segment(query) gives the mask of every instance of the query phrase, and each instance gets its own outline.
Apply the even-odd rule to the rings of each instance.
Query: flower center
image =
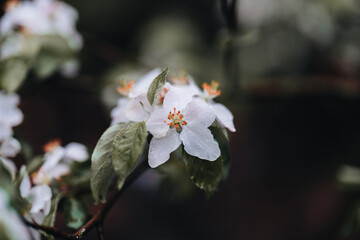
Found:
[[[180,110],[177,111],[175,107],[174,110],[175,111],[169,111],[168,118],[168,120],[164,120],[164,123],[168,123],[166,124],[170,126],[170,128],[174,128],[175,127],[177,131],[181,126],[187,125],[187,122],[183,120],[183,116],[184,117]]]
[[[210,85],[206,83],[203,83],[202,85],[202,89],[203,87],[204,91],[208,93],[210,97],[216,97],[221,95],[221,91],[219,89],[218,91],[219,83],[213,80]]]
[[[123,78],[120,82],[121,86],[117,87],[117,91],[124,96],[126,96],[127,97],[135,82],[134,80],[129,81],[131,82],[126,83],[126,82]]]
[[[44,184],[49,185],[51,181],[51,178],[47,176],[46,172],[43,169],[39,168],[39,169],[31,174],[30,178],[32,182],[32,183],[37,185],[40,184]]]

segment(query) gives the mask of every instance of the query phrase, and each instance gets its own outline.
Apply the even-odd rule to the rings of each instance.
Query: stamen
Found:
[[[168,123],[166,124],[171,127],[175,127],[178,131],[179,127],[183,126],[187,124],[185,120],[184,122],[183,119],[184,115],[183,114],[182,115],[180,110],[176,111],[176,109],[174,106],[174,112],[169,111],[169,113],[168,118],[169,122],[165,120],[164,119],[164,123]]]
[[[219,89],[218,91],[219,83],[213,80],[211,83],[211,85],[207,84],[208,83],[203,83],[202,86],[205,92],[206,91],[210,96],[214,97],[215,96],[219,96],[221,95],[221,91]]]
[[[134,80],[131,80],[128,84],[123,78],[120,82],[121,86],[117,87],[117,91],[124,96],[128,96],[130,91],[132,88],[135,82]]]

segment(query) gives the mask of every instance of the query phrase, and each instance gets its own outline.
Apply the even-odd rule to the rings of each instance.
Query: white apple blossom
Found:
[[[117,105],[111,112],[112,121],[111,125],[121,122],[137,121],[135,122],[143,121],[147,119],[149,115],[148,111],[152,110],[150,105],[147,99],[147,92],[152,82],[161,72],[160,68],[155,68],[146,74],[142,77],[136,82],[133,80],[127,83],[123,79],[121,83],[123,85],[117,88],[118,92],[124,96],[119,99]]]
[[[28,240],[32,239],[27,228],[17,213],[12,208],[9,204],[9,199],[8,195],[4,191],[0,189],[0,226],[2,226],[2,230],[5,231],[0,234],[10,240],[20,240],[18,239]]]
[[[218,96],[220,96],[221,92],[218,88],[219,84],[217,82],[213,81],[212,81],[211,85],[205,83],[202,85],[203,89],[203,93],[199,96],[205,100],[209,105],[216,116],[216,120],[222,125],[228,129],[229,131],[234,132],[236,131],[233,121],[233,116],[230,110],[223,105],[224,104],[216,103],[212,100]]]
[[[154,168],[166,162],[170,158],[170,153],[174,151],[183,143],[185,151],[189,154],[205,160],[214,161],[220,156],[220,151],[219,146],[208,128],[215,121],[215,116],[212,110],[204,100],[199,98],[194,98],[184,90],[177,88],[171,88],[164,98],[163,107],[153,111],[146,123],[148,131],[153,135],[150,145],[149,152],[149,165]]]
[[[33,183],[38,184],[50,184],[53,179],[58,179],[62,176],[66,175],[70,173],[70,164],[75,161],[76,162],[83,162],[87,160],[89,156],[87,149],[83,144],[73,142],[68,144],[64,148],[60,144],[60,140],[55,140],[50,142],[44,146],[45,154],[44,158],[45,160],[43,165],[32,175],[32,179]]]
[[[22,121],[23,119],[23,115],[19,108],[17,107],[19,103],[19,96],[16,94],[4,94],[1,90],[0,92],[0,142],[3,141],[12,136],[12,127],[19,125]]]
[[[23,178],[20,184],[20,196],[28,201],[31,205],[30,209],[24,213],[24,218],[30,222],[34,222],[41,225],[46,217],[50,212],[51,208],[51,203],[52,193],[51,188],[47,185],[32,185],[30,178],[27,171],[26,166],[23,165],[20,170],[20,174]],[[40,240],[41,238],[40,232],[36,230],[29,227],[28,229],[31,234],[33,240]]]
[[[42,35],[57,34],[65,38],[73,49],[78,51],[82,46],[82,39],[80,34],[76,30],[75,26],[78,16],[77,11],[69,5],[63,2],[55,0],[35,0],[31,1],[22,1],[9,5],[0,23],[0,34],[3,35],[12,32],[20,27],[21,31],[27,34],[37,34]]]

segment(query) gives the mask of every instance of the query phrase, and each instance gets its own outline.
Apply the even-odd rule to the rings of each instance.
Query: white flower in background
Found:
[[[212,81],[211,85],[204,83],[202,86],[204,90],[202,95],[199,96],[204,99],[209,105],[216,116],[217,121],[222,125],[228,129],[229,131],[234,132],[236,131],[234,125],[233,120],[233,116],[229,109],[224,106],[223,104],[217,103],[214,102],[213,99],[221,95],[221,91],[217,89],[219,85],[216,81]]]
[[[3,35],[19,30],[26,34],[37,34],[42,35],[57,34],[65,38],[73,49],[78,51],[82,46],[82,39],[80,34],[76,30],[75,24],[78,18],[78,13],[73,7],[63,2],[55,0],[36,0],[32,1],[21,1],[13,4],[9,4],[3,17],[0,23],[0,34]]]
[[[51,207],[51,201],[52,195],[51,188],[47,185],[38,185],[32,186],[30,178],[28,174],[25,166],[21,166],[20,173],[23,177],[23,178],[20,184],[20,193],[21,197],[27,199],[31,203],[31,207],[27,213],[25,214],[25,218],[31,221],[34,221],[39,224],[43,224],[42,223],[45,217],[49,214]]]
[[[17,240],[21,239],[24,240],[28,240],[32,239],[30,236],[28,229],[24,224],[23,222],[17,213],[12,208],[9,204],[9,198],[7,194],[3,191],[0,188],[0,223],[1,229],[2,231],[1,236],[5,235],[6,239],[13,240]]]
[[[17,107],[19,103],[19,98],[17,94],[4,94],[1,90],[0,93],[0,142],[12,136],[12,127],[19,125],[22,121],[23,119],[23,115],[19,108]]]
[[[215,141],[211,132],[208,128],[215,120],[215,116],[209,105],[203,100],[198,98],[194,98],[186,92],[178,88],[171,88],[164,98],[163,107],[153,111],[146,123],[148,131],[153,135],[150,145],[149,152],[149,165],[154,168],[166,162],[170,158],[170,153],[174,151],[183,143],[185,151],[189,154],[205,160],[214,161],[220,156],[219,144]]]
[[[61,142],[57,139],[48,143],[44,147],[45,154],[44,159],[45,159],[44,163],[37,171],[32,174],[32,180],[34,184],[50,184],[53,179],[58,179],[62,176],[66,175],[70,173],[70,164],[75,161],[76,162],[83,162],[87,160],[89,156],[88,153],[87,148],[83,145],[79,143],[70,143],[64,147],[60,146]]]
[[[12,138],[9,138],[2,142],[0,142],[0,159],[3,163],[9,170],[14,180],[17,169],[15,165],[12,160],[11,160],[7,158],[15,157],[20,150],[21,148],[20,144],[16,139]]]
[[[137,122],[146,120],[149,115],[148,111],[151,111],[151,107],[147,99],[147,92],[152,82],[162,71],[158,68],[152,70],[139,79],[135,85],[134,79],[127,83],[123,79],[121,82],[121,86],[116,89],[123,97],[118,100],[117,106],[113,109],[111,113],[112,121],[112,125],[120,122],[137,121]]]

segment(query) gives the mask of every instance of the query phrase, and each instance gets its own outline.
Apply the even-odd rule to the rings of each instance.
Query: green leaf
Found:
[[[168,72],[168,68],[165,68],[153,81],[151,84],[147,93],[147,98],[151,106],[154,103],[159,93],[164,85],[166,81],[166,76]]]
[[[220,150],[221,150],[221,154],[223,161],[223,172],[221,180],[221,182],[225,181],[227,179],[230,167],[230,157],[229,140],[226,128],[222,127],[221,125],[217,123],[215,128],[211,126],[210,129],[213,135],[215,140],[218,142]]]
[[[60,200],[65,196],[61,193],[59,193],[56,197],[51,200],[51,206],[49,214],[45,217],[43,222],[42,225],[47,226],[53,227],[55,223],[56,215],[56,214]]]
[[[12,177],[11,171],[6,164],[5,165],[3,161],[0,157],[0,188],[1,188],[11,195],[12,195],[13,192],[13,188]]]
[[[133,169],[138,159],[142,153],[146,140],[147,135],[146,126],[145,122],[139,122],[137,123],[131,123],[126,126],[116,137],[113,143],[112,160],[113,165],[116,172],[118,176],[118,189],[122,189],[121,188],[126,178],[130,173]]]
[[[37,58],[34,64],[34,69],[37,75],[37,77],[43,79],[48,77],[52,74],[61,66],[62,62],[62,60],[58,57],[52,55],[45,52],[41,52]]]
[[[22,84],[25,79],[27,73],[29,68],[28,64],[25,60],[18,57],[13,57],[2,61],[0,65],[0,88],[3,89],[7,92],[13,92],[17,90]]]
[[[192,156],[183,151],[183,160],[187,169],[189,175],[191,179],[196,186],[210,194],[216,191],[218,185],[221,179],[222,174],[223,170],[223,160],[221,156],[215,161],[209,161],[200,159],[194,156]]]
[[[90,181],[92,193],[96,203],[100,200],[105,201],[107,191],[111,182],[115,176],[114,168],[112,162],[113,142],[118,134],[127,127],[127,123],[121,123],[116,125],[109,127],[103,134],[100,138],[95,148],[91,158],[91,181]]]
[[[63,37],[55,35],[44,35],[39,37],[41,44],[41,49],[34,63],[34,69],[38,77],[41,79],[47,78],[49,76],[57,70],[67,61],[74,58],[75,53],[73,49],[69,45],[68,43]]]
[[[64,212],[66,225],[71,228],[76,229],[80,228],[85,222],[87,220],[88,214],[87,209],[83,202],[80,201],[74,198],[70,198],[66,200],[64,207]]]

